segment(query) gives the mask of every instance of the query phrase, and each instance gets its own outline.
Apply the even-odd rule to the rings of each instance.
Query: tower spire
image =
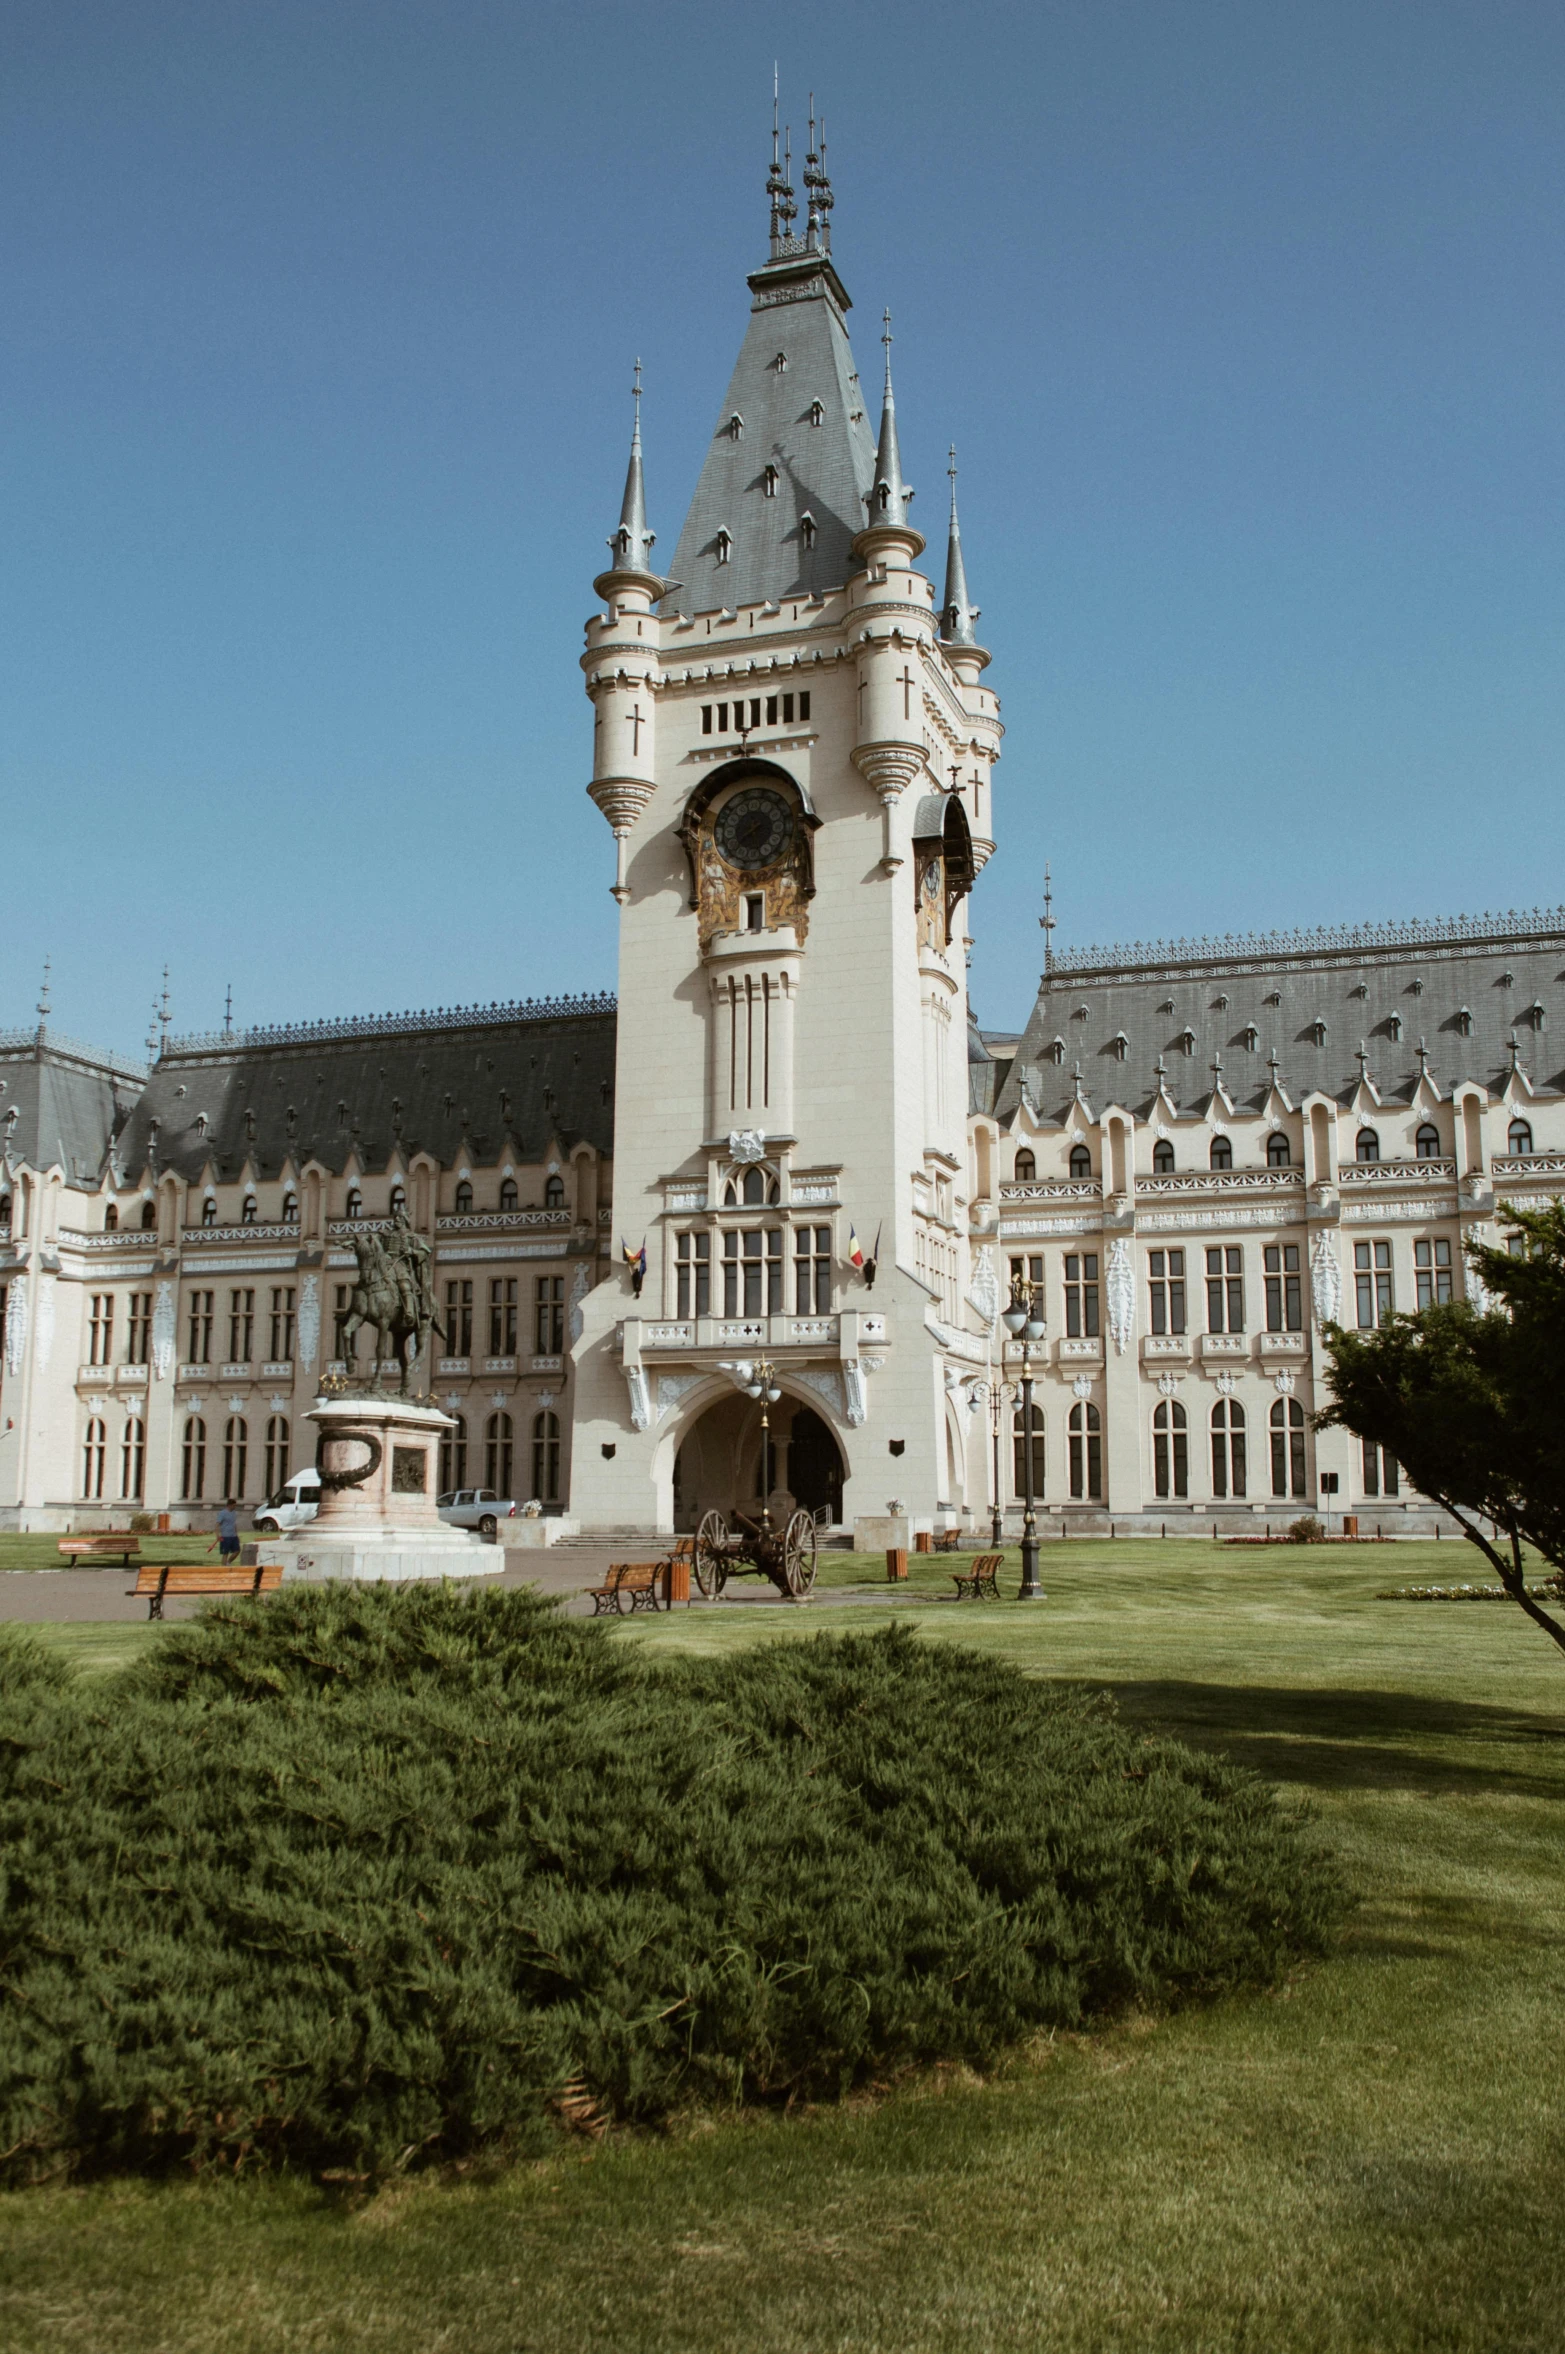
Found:
[[[958,516],[956,490],[957,472],[955,447],[949,449],[948,475],[951,483],[948,555],[941,621],[941,637],[949,643],[972,647],[976,645],[973,625],[980,611],[969,603]]]
[[[873,486],[867,500],[868,516],[867,529],[889,528],[911,533],[906,509],[914,494],[902,479],[891,365],[891,314],[888,308],[883,314],[884,328],[882,339],[886,352],[883,408]],[[914,533],[920,550],[924,544],[921,536]]]
[[[791,170],[791,151],[779,157],[779,90],[777,65],[774,61],[774,95],[771,168],[766,185],[770,206],[770,250],[774,260],[784,251],[791,237],[796,208],[790,180]]]
[[[1052,913],[1052,880],[1050,864],[1046,860],[1043,899],[1044,912],[1039,924],[1045,932],[1044,971],[1047,976],[1053,971],[1052,934],[1057,922]]]
[[[39,1037],[42,1038],[51,1006],[51,977],[52,957],[46,953],[43,968],[40,996],[36,1009],[39,1016]]]
[[[640,358],[635,361],[633,387],[634,417],[631,450],[618,530],[608,542],[613,559],[612,570],[651,576],[650,551],[655,539],[646,522],[640,418],[642,391]]]

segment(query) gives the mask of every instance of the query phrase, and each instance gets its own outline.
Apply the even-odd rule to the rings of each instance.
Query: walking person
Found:
[[[221,1546],[220,1561],[223,1567],[232,1566],[238,1562],[240,1555],[240,1541],[236,1502],[229,1498],[219,1512],[216,1535],[207,1549],[209,1555],[215,1546]]]

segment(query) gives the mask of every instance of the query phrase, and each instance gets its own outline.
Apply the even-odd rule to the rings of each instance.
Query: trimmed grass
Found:
[[[0,1533],[0,1572],[44,1572],[71,1569],[105,1569],[112,1573],[122,1573],[124,1565],[118,1559],[105,1562],[62,1556],[59,1550],[60,1533]],[[206,1559],[213,1540],[213,1529],[202,1532],[167,1534],[140,1531],[136,1538],[143,1559],[151,1561],[188,1562]],[[256,1536],[254,1530],[240,1530],[242,1540],[248,1542]],[[216,1507],[212,1510],[215,1530]]]
[[[1128,1716],[1214,1748],[1308,1793],[1361,1898],[1339,1954],[1275,1994],[1042,2046],[987,2081],[941,2071],[848,2110],[716,2123],[673,2139],[615,2139],[493,2176],[411,2183],[356,2208],[300,2186],[116,2186],[0,2199],[0,2334],[15,2351],[108,2345],[133,2354],[729,2354],[972,2354],[1011,2348],[1204,2354],[1555,2354],[1565,2302],[1558,2023],[1565,2000],[1565,1668],[1514,1608],[1375,1602],[1386,1583],[1451,1581],[1465,1555],[1449,1545],[1250,1551],[1096,1542],[1045,1549],[1045,1606],[889,1604],[928,1639],[994,1648],[1036,1672],[1113,1687]],[[617,1640],[711,1650],[879,1619],[866,1604],[838,1610],[701,1612],[626,1622]],[[70,1628],[69,1638],[157,1639],[157,1629]]]

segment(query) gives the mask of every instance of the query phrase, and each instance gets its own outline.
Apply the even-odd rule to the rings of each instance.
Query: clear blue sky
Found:
[[[592,731],[576,663],[623,476],[631,358],[644,357],[651,520],[671,551],[745,320],[744,272],[761,258],[772,55],[796,125],[812,83],[829,117],[838,255],[867,375],[882,304],[894,308],[905,466],[938,533],[947,441],[959,443],[968,567],[1009,729],[996,800],[1001,847],[975,899],[975,1000],[989,1026],[1022,1021],[1037,983],[1041,866],[1052,859],[1063,943],[1556,901],[1565,846],[1561,402],[1565,13],[1555,0],[1298,0],[1031,0],[1029,5],[537,6],[468,0],[11,0],[0,21],[0,467],[1,1025],[30,1019],[46,949],[60,1029],[134,1049],[166,958],[178,1027],[249,1021],[613,986],[611,840],[585,795]]]

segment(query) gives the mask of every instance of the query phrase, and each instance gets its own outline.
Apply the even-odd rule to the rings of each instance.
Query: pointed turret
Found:
[[[952,481],[946,577],[940,627],[941,638],[949,645],[976,648],[977,643],[973,626],[981,610],[969,603],[958,516],[956,490],[957,470],[954,445],[949,452],[948,476]]]
[[[885,377],[882,416],[873,483],[867,501],[866,531],[893,530],[906,535],[914,544],[912,553],[921,551],[925,542],[908,522],[907,507],[914,494],[902,479],[891,365],[891,315],[888,309],[884,314]]]
[[[641,361],[635,361],[633,392],[633,434],[619,526],[608,542],[612,558],[610,572],[603,577],[608,580],[631,574],[654,582],[660,590],[663,583],[652,570],[649,557],[656,535],[647,528],[640,423]]]

